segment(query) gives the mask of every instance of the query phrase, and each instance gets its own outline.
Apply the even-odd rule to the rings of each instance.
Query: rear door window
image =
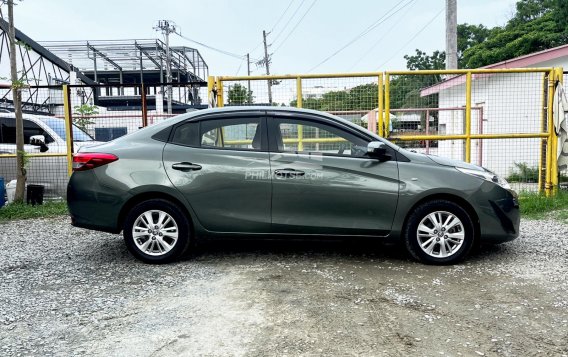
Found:
[[[259,151],[263,149],[266,144],[266,135],[263,123],[265,119],[258,117],[251,118],[215,119],[203,120],[199,122],[187,122],[176,127],[171,140],[173,144],[196,147],[211,148]]]

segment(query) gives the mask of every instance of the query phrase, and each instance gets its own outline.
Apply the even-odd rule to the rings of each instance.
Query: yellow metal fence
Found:
[[[556,84],[562,82],[562,68],[517,68],[513,69],[486,69],[439,71],[401,71],[358,73],[257,76],[222,76],[209,78],[210,105],[219,107],[244,105],[267,106],[289,106],[319,110],[334,114],[361,125],[398,144],[409,149],[479,164],[509,179],[517,191],[541,191],[552,192],[559,184],[557,164],[557,137],[553,130],[552,99]],[[295,136],[286,140],[297,143],[298,150],[302,150],[305,143],[321,143],[337,139],[323,138],[304,138],[300,127]]]
[[[563,75],[562,68],[489,69],[442,71],[411,71],[238,77],[232,76],[210,77],[207,90],[198,96],[204,100],[208,95],[211,106],[290,106],[328,112],[367,128],[407,149],[462,160],[484,166],[509,179],[516,190],[553,192],[562,182],[568,182],[567,172],[558,172],[557,158],[558,144],[553,122],[553,94]],[[105,141],[170,117],[157,107],[149,107],[145,100],[148,90],[139,85],[111,86],[95,86],[63,85],[33,88],[35,106],[25,109],[53,118],[56,130],[62,137],[73,138],[77,128],[99,141]],[[59,143],[51,143],[48,152],[27,146],[29,162],[28,183],[47,183],[57,195],[64,195],[68,176],[71,172],[72,154],[81,143],[66,140]],[[313,151],[334,148],[341,145],[342,138],[298,126],[284,138],[284,143],[300,151]],[[0,128],[0,175],[7,182],[15,177],[15,151],[10,143],[15,133],[7,120]],[[125,93],[134,98],[140,97],[141,107],[133,106],[121,111],[112,111],[92,103],[92,97],[109,98],[118,93]],[[10,88],[0,88],[0,97],[10,101]],[[28,98],[24,98],[24,103],[33,102]],[[180,86],[180,99],[184,96]],[[249,140],[240,144],[251,144]]]

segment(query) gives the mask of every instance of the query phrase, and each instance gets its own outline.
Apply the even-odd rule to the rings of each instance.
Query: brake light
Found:
[[[99,153],[77,153],[73,155],[73,166],[72,164],[73,171],[83,171],[93,169],[97,167],[105,165],[118,160],[117,156],[111,154]]]

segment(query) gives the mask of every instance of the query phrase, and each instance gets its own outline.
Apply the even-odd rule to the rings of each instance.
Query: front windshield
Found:
[[[59,136],[65,141],[66,140],[66,136],[65,123],[63,119],[55,118],[40,118],[45,123]],[[94,141],[94,139],[88,134],[74,124],[73,125],[73,142],[79,142]]]

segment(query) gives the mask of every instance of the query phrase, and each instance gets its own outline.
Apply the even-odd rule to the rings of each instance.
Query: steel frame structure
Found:
[[[143,84],[148,85],[165,82],[166,54],[166,44],[159,39],[144,39],[140,40],[126,39],[127,40],[67,41],[46,41],[41,44],[53,53],[64,59],[75,67],[92,80],[100,84]],[[183,46],[172,46],[171,51],[171,60],[170,65],[174,75],[173,82],[177,83],[198,82],[206,82],[208,75],[208,66],[197,49]]]

